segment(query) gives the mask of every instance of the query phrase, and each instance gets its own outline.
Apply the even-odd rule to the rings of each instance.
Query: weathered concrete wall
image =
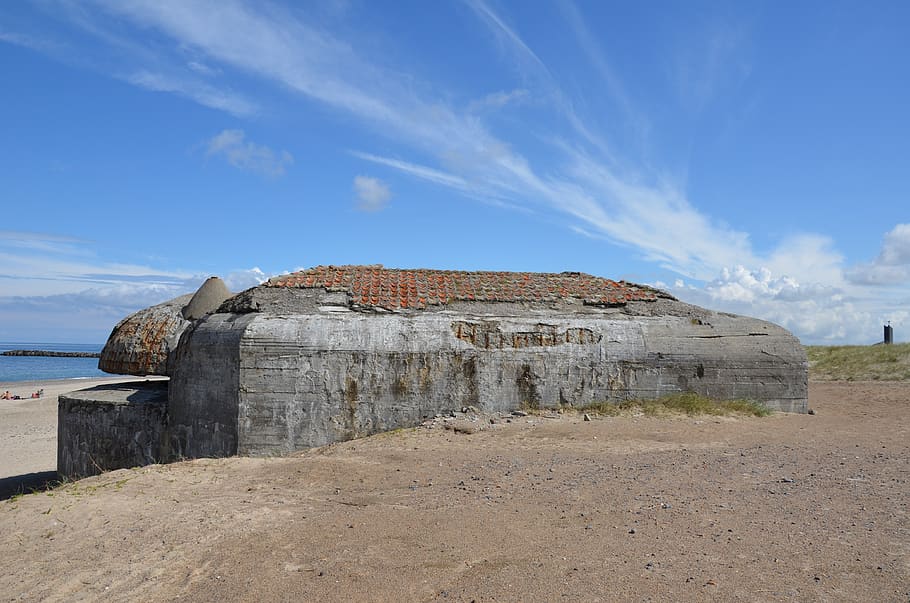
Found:
[[[163,381],[147,381],[98,386],[61,395],[58,400],[57,470],[61,475],[75,479],[115,469],[141,466],[165,461],[167,401],[167,383]]]
[[[182,333],[191,323],[182,316],[182,309],[192,299],[192,295],[185,295],[139,311],[127,317],[115,326],[101,354],[99,365],[100,370],[110,373],[141,376],[154,375],[166,376],[170,374],[169,366],[172,362],[173,354]]]
[[[176,352],[169,390],[169,398],[179,400],[177,404],[170,403],[168,420],[171,456],[175,459],[235,455],[238,449],[238,431],[237,427],[240,385],[240,342],[247,325],[256,315],[237,315],[215,314],[185,330]]]
[[[307,314],[214,314],[196,324],[181,340],[179,366],[170,387],[171,433],[182,433],[180,449],[185,456],[281,453],[419,423],[434,414],[470,405],[489,411],[505,411],[525,407],[581,406],[596,401],[656,397],[677,391],[694,391],[719,399],[740,398],[759,400],[778,410],[805,412],[807,401],[807,359],[798,341],[784,329],[763,321],[707,311],[675,302],[673,313],[600,309],[570,314],[524,308],[510,315],[467,313],[458,310],[426,311],[407,315],[354,312],[337,305],[324,306]]]

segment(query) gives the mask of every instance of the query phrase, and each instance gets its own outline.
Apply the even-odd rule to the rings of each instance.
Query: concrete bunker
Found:
[[[529,408],[577,407],[594,402],[656,397],[686,390],[719,399],[746,398],[780,411],[807,411],[807,359],[797,338],[772,323],[691,306],[653,288],[577,273],[525,273],[387,269],[380,266],[323,266],[285,275],[186,315],[187,301],[182,298],[133,314],[116,327],[102,355],[101,369],[132,374],[170,375],[158,459],[283,453],[421,423],[426,418],[466,406],[492,412]],[[79,423],[66,421],[61,407],[60,447],[79,441]],[[153,348],[156,361],[138,362]],[[136,338],[131,332],[155,333]]]

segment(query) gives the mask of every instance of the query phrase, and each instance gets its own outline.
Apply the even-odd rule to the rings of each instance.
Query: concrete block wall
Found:
[[[201,321],[181,338],[177,367],[170,388],[170,432],[175,454],[184,456],[267,455],[311,447],[391,429],[412,426],[433,415],[471,405],[491,412],[529,407],[583,406],[592,402],[655,397],[678,391],[693,391],[719,399],[743,398],[761,401],[778,411],[805,412],[807,403],[807,361],[800,343],[782,327],[748,318],[701,311],[699,320],[686,315],[632,316],[616,311],[570,315],[542,311],[506,316],[481,316],[446,310],[408,315],[341,311],[336,307],[305,314],[214,314]]]
[[[167,383],[163,381],[146,381],[93,387],[58,396],[57,471],[63,476],[76,479],[116,469],[140,466],[167,461]]]

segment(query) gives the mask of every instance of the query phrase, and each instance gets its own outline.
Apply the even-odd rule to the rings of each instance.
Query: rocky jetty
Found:
[[[7,350],[9,351],[0,352],[0,356],[17,357],[61,357],[84,358],[101,358],[101,352],[69,352],[38,350]]]

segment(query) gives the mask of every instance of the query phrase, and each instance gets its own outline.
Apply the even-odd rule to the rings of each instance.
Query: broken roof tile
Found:
[[[588,305],[619,306],[631,301],[653,301],[667,295],[652,288],[622,281],[615,281],[578,272],[548,273],[433,270],[427,269],[389,269],[379,266],[348,265],[344,266],[320,266],[270,279],[264,286],[292,288],[322,288],[327,291],[348,293],[362,306],[371,306],[392,310],[442,305],[457,301],[519,302],[550,302],[574,298]]]

